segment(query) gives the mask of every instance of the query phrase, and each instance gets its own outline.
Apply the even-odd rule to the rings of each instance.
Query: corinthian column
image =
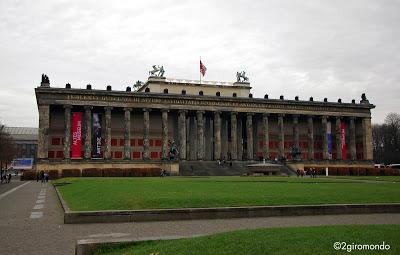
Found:
[[[65,128],[64,147],[64,159],[70,159],[71,143],[71,112],[72,106],[70,105],[64,105],[65,113]]]
[[[150,109],[144,108],[143,111],[143,160],[148,160],[150,159],[149,144],[149,127],[150,123],[149,116]]]
[[[295,147],[299,149],[299,115],[293,115],[293,139],[294,147]]]
[[[186,115],[187,111],[185,110],[180,110],[179,113],[179,120],[178,124],[179,130],[179,155],[181,160],[185,160],[186,158],[186,135],[187,137],[186,130]]]
[[[238,144],[237,137],[237,112],[231,112],[231,150],[230,149],[231,159],[233,160],[237,160],[237,142]]]
[[[269,115],[268,113],[264,113],[263,116],[263,158],[265,159],[269,159],[269,121],[268,119]]]
[[[124,159],[131,159],[131,152],[130,141],[131,135],[130,137],[131,121],[131,114],[132,108],[124,108]]]
[[[203,118],[204,111],[197,111],[197,116],[196,114],[197,122],[197,159],[199,160],[203,160],[205,152],[204,151],[204,116]]]
[[[322,123],[322,129],[323,147],[323,158],[324,160],[328,160],[329,159],[328,146],[327,128],[327,116],[323,116],[321,117]]]
[[[355,160],[357,159],[356,152],[356,142],[355,125],[355,117],[350,117],[350,124],[349,128],[350,136],[350,150],[351,160]]]
[[[168,159],[168,112],[170,112],[166,109],[162,109],[164,110],[161,110],[162,114],[162,159]]]
[[[111,110],[114,108],[112,107],[105,107],[105,129],[106,127],[105,134],[105,159],[111,159]]]
[[[341,130],[340,126],[341,122],[341,117],[336,117],[335,127],[336,139],[336,157],[338,160],[342,160],[342,147]]]
[[[214,114],[214,159],[216,160],[221,159],[221,122],[220,113],[219,111],[215,111]]]
[[[253,125],[252,121],[253,113],[247,113],[246,125],[247,131],[247,159],[249,160],[253,160],[253,153],[254,155],[253,148]]]
[[[308,160],[313,160],[314,158],[314,143],[313,126],[313,116],[308,116]]]
[[[89,159],[91,158],[92,150],[92,126],[92,112],[91,112],[93,107],[91,106],[86,106],[84,107],[85,111],[85,138],[84,147],[85,145],[84,152],[84,157],[85,159]]]
[[[243,160],[243,124],[242,117],[239,116],[237,120],[237,155],[238,160]]]
[[[285,157],[284,150],[284,114],[279,114],[278,117],[278,124],[279,140],[279,144],[278,153],[280,157]]]
[[[44,105],[40,104],[38,107],[39,113],[39,122],[38,141],[37,158],[40,159],[44,159],[48,158],[48,149],[49,139],[48,135],[49,129],[49,124],[50,106],[48,105]]]

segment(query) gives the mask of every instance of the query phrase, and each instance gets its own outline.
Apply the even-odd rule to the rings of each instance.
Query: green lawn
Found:
[[[71,182],[71,184],[59,187],[63,197],[71,209],[75,211],[102,210],[142,209],[161,208],[215,207],[234,206],[285,205],[316,204],[359,203],[383,203],[400,202],[400,183],[374,182],[370,183],[348,180],[337,180],[325,178],[269,177],[172,177],[162,178],[156,177],[152,178],[148,177],[142,178],[69,178],[58,180],[58,182]]]
[[[399,182],[400,182],[400,176],[330,176],[326,178],[344,179],[361,180],[384,181]]]
[[[113,254],[137,255],[141,254],[146,255],[152,254],[167,255],[189,254],[193,255],[216,254],[221,255],[252,254],[256,255],[263,254],[314,254],[400,254],[400,225],[368,225],[364,226],[356,225],[350,226],[333,226],[311,227],[280,228],[249,230],[238,231],[201,237],[184,239],[159,241],[149,241],[101,247],[93,253],[97,255],[115,255]],[[335,251],[332,245],[336,242],[345,242],[350,245],[355,244],[382,244],[383,241],[390,246],[389,250],[374,251],[362,250],[354,250],[350,252],[343,250]]]

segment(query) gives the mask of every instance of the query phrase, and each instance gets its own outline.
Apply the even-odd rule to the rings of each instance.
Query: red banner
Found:
[[[82,136],[82,113],[80,112],[74,112],[72,116],[72,153],[71,158],[81,158],[81,154]]]
[[[341,122],[340,125],[341,135],[342,151],[342,159],[345,160],[346,160],[346,127],[344,122]]]

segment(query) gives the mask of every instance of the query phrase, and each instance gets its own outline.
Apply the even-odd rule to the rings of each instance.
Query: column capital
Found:
[[[269,117],[270,115],[270,113],[263,113],[263,117]]]
[[[307,115],[307,118],[310,119],[311,118],[312,119],[316,116],[312,115]]]
[[[143,108],[143,110],[142,108],[143,112],[151,112],[152,109],[150,108]]]
[[[234,111],[231,111],[230,113],[232,117],[233,115],[236,116],[238,115],[238,112]]]
[[[213,114],[216,115],[220,115],[221,113],[221,111],[214,111]]]
[[[66,109],[71,109],[74,107],[72,105],[66,104],[68,105],[63,105],[63,108]]]
[[[198,114],[204,114],[206,112],[203,110],[199,110],[195,112]]]
[[[124,107],[123,110],[126,111],[132,111],[132,108],[126,107]]]
[[[103,108],[107,111],[110,111],[114,108],[110,106],[107,106]]]
[[[93,106],[86,105],[85,107],[84,105],[84,109],[87,110],[92,110],[93,108]]]
[[[246,113],[247,117],[252,116],[255,114],[251,112],[248,112]]]
[[[165,108],[161,109],[161,112],[167,112],[168,114],[169,110],[170,109],[166,109]]]
[[[278,115],[278,117],[285,117],[285,114],[281,113],[280,113],[276,115]]]
[[[181,114],[185,114],[189,111],[187,110],[178,110],[178,113]]]

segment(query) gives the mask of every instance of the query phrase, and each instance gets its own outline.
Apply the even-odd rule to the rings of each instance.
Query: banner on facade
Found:
[[[327,122],[327,132],[328,148],[328,155],[329,159],[332,159],[332,139],[331,126],[331,122]]]
[[[342,155],[342,159],[345,160],[346,160],[346,153],[347,155],[346,146],[346,126],[344,122],[341,122],[340,127],[341,133],[341,137],[342,149],[341,147]]]
[[[92,132],[93,136],[92,145],[93,146],[92,151],[92,158],[102,158],[102,147],[101,149],[102,143],[102,129],[101,125],[102,121],[102,115],[98,113],[93,113],[92,124],[93,122],[93,128]]]
[[[71,158],[81,158],[82,137],[82,112],[73,112],[72,115],[72,151]]]

